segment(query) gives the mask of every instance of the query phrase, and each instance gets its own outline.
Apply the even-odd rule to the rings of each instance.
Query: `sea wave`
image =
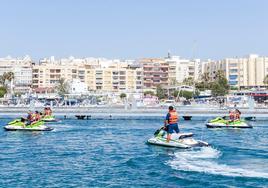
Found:
[[[221,152],[211,147],[205,147],[199,150],[185,151],[175,152],[175,157],[171,160],[166,163],[171,166],[173,169],[185,171],[191,171],[211,174],[218,175],[226,176],[241,177],[268,178],[268,173],[266,172],[262,172],[256,171],[253,169],[249,169],[239,168],[224,164],[219,164],[216,160],[221,156]]]

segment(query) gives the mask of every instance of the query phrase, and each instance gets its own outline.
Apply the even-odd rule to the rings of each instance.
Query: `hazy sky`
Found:
[[[261,55],[268,55],[268,1],[263,0],[165,0],[58,0],[0,0],[0,58],[8,55],[15,56],[23,56],[27,54],[36,59],[53,55],[57,58],[70,56],[81,57],[131,58],[150,57],[164,57],[169,50],[172,54],[187,58],[198,57],[204,59],[208,58],[219,59],[224,57],[243,56],[249,53],[257,53]]]

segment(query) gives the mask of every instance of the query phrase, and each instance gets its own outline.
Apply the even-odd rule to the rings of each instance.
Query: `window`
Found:
[[[237,73],[239,71],[236,69],[230,69],[230,73]]]
[[[237,63],[230,63],[229,66],[232,67],[237,67]]]
[[[229,84],[232,85],[237,85],[238,82],[236,81],[229,81]]]
[[[231,80],[235,80],[239,77],[236,75],[229,75],[229,79]]]

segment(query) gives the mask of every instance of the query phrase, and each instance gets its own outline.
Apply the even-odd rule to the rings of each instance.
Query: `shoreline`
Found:
[[[53,107],[52,109],[54,115],[65,116],[85,115],[86,116],[110,116],[114,117],[123,116],[136,116],[134,117],[143,116],[164,116],[167,112],[167,107],[144,108],[128,109],[117,107]],[[192,117],[199,116],[203,117],[206,116],[228,116],[229,110],[230,109],[208,108],[184,107],[186,108],[177,108],[177,112],[178,112],[180,116],[194,116]],[[30,108],[28,107],[0,107],[0,115],[25,115],[29,110],[36,111],[34,110],[42,111],[43,107]],[[245,109],[239,108],[242,113],[242,117],[268,117],[268,108],[262,109]]]

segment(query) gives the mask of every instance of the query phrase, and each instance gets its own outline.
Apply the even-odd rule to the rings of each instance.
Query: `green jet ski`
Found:
[[[253,128],[252,125],[251,125],[244,120],[237,120],[231,121],[227,119],[221,117],[217,117],[217,118],[210,120],[206,123],[207,128]]]
[[[49,127],[48,127],[44,125],[44,121],[41,120],[39,121],[31,123],[33,124],[27,125],[25,119],[21,118],[23,119],[16,119],[10,122],[5,126],[4,127],[5,130],[10,131],[50,131],[54,129]]]
[[[42,120],[42,121],[47,122],[58,122],[58,120],[54,117],[56,116],[51,115],[47,115],[43,117]]]

